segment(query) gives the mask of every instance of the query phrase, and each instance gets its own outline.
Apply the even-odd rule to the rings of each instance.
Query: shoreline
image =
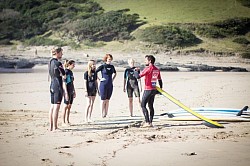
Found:
[[[207,66],[212,67],[230,68],[228,67],[237,68],[243,68],[250,72],[250,59],[244,59],[237,55],[214,55],[203,53],[177,54],[172,54],[160,52],[152,55],[156,56],[156,62],[161,66],[163,70],[167,70],[169,71],[178,69],[182,71],[188,71],[194,67],[199,67],[205,70]],[[127,59],[131,58],[135,59],[137,66],[143,67],[144,63],[144,56],[146,55],[145,50],[140,52],[136,51],[124,51],[110,50],[102,48],[98,48],[81,50],[73,50],[68,47],[63,47],[63,57],[62,62],[66,59],[74,59],[77,65],[85,65],[89,60],[93,59],[97,61],[97,63],[102,63],[102,57],[107,53],[111,53],[114,58],[113,62],[115,66],[123,67],[127,67]],[[50,51],[52,47],[51,46],[35,47],[37,46],[30,47],[26,47],[18,46],[15,51],[9,47],[0,47],[0,55],[1,61],[11,62],[21,61],[19,62],[23,65],[21,62],[29,63],[33,63],[37,66],[38,65],[46,65],[51,57]]]

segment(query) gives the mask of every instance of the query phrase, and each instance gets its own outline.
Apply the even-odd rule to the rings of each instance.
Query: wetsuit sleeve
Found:
[[[89,78],[87,78],[88,74],[89,73],[85,72],[83,77],[85,81],[86,80]]]
[[[57,62],[56,65],[56,66],[61,74],[64,75],[66,74],[62,64],[61,62]]]
[[[156,79],[161,80],[161,75],[159,70],[158,78]]]
[[[113,68],[113,73],[117,73],[116,72],[115,68],[112,64]]]
[[[158,79],[157,77],[159,84],[160,88],[164,87],[163,86],[163,83],[161,77],[160,71],[159,69]]]
[[[94,75],[94,79],[96,82],[97,78],[97,73],[95,71]]]
[[[124,79],[128,78],[127,77],[127,73],[128,69],[126,69],[124,73]]]
[[[139,78],[140,78],[148,74],[148,73],[150,69],[149,67],[147,68],[146,68],[139,74],[138,72]]]
[[[96,73],[100,72],[103,68],[105,66],[102,65],[100,66],[96,69]]]
[[[163,85],[162,80],[158,80],[160,88],[163,88]]]

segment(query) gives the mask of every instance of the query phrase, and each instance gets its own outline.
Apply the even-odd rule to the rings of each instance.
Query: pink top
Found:
[[[156,67],[153,65],[151,64],[147,67],[139,74],[141,78],[142,77],[145,76],[145,90],[153,90],[157,88],[155,88],[156,86],[157,80],[161,80],[160,70]]]

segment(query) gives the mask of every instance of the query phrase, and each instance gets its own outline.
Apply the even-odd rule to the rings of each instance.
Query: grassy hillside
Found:
[[[250,17],[250,8],[242,6],[242,4],[237,0],[94,0],[97,2],[105,9],[105,12],[113,10],[118,10],[126,8],[130,8],[130,13],[138,13],[141,19],[148,22],[140,28],[155,25],[159,25],[171,23],[211,23],[232,18],[241,17]],[[191,47],[186,48],[186,50],[194,50],[202,48],[214,52],[248,52],[249,46],[242,45],[232,42],[234,38],[233,36],[229,38],[219,39],[215,39],[200,37],[203,42],[197,46]],[[249,32],[245,37],[250,40]],[[134,42],[130,45],[136,45]]]
[[[138,13],[141,17],[141,19],[146,19],[150,24],[169,23],[196,23],[213,22],[230,18],[239,17],[250,17],[250,9],[241,5],[237,0],[94,0],[97,2],[107,11],[113,10],[117,10],[127,8],[129,8],[131,13]]]

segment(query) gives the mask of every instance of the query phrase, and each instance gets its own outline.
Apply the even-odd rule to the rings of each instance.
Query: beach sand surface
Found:
[[[88,124],[84,122],[84,115],[86,104],[86,99],[83,92],[83,72],[79,68],[74,72],[77,97],[75,98],[70,117],[71,126],[61,127],[62,117],[62,104],[59,115],[59,130],[55,132],[48,131],[49,126],[48,119],[48,111],[50,107],[50,99],[48,74],[44,67],[37,66],[29,73],[0,73],[0,94],[0,157],[1,165],[7,166],[16,165],[93,165],[97,166],[140,165],[150,166],[155,165],[184,165],[189,166],[208,165],[232,165],[245,166],[249,165],[250,155],[250,122],[219,122],[226,128],[211,128],[206,126],[200,121],[170,121],[159,118],[161,113],[180,108],[160,94],[155,97],[155,116],[153,128],[139,128],[140,124],[143,120],[142,113],[136,100],[134,100],[134,117],[129,117],[127,94],[123,92],[123,72],[118,72],[117,77],[114,82],[114,89],[107,118],[101,118],[100,103],[100,97],[96,96],[92,118],[93,122]],[[240,109],[250,104],[250,73],[228,72],[162,72],[163,84],[163,89],[169,93],[189,107],[201,107],[234,108]]]

